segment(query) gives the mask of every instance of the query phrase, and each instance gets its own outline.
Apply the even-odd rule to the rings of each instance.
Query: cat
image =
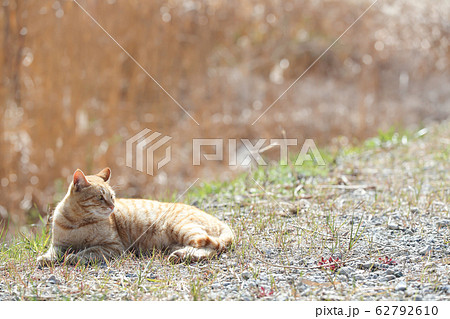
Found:
[[[85,263],[109,260],[119,257],[127,251],[133,251],[141,254],[150,252],[156,249],[168,252],[170,261],[175,263],[186,261],[194,262],[210,258],[226,250],[233,243],[234,235],[229,226],[215,217],[206,213],[195,207],[180,203],[165,203],[151,200],[116,198],[115,193],[109,183],[111,171],[108,167],[96,174],[86,176],[80,169],[76,170],[67,193],[63,199],[57,206],[54,212],[52,226],[52,240],[49,250],[37,259],[40,265],[49,265],[58,261],[64,257],[64,261],[72,264],[80,262]]]

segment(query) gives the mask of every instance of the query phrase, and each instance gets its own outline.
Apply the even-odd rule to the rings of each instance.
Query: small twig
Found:
[[[339,189],[347,190],[362,189],[376,189],[376,186],[374,185],[314,185],[318,188],[322,188]]]
[[[289,200],[292,196],[277,195],[270,192],[266,193],[258,193],[245,195],[245,197],[251,198],[258,197],[266,197],[267,195],[271,195],[276,198],[281,199]],[[303,194],[301,195],[297,195],[296,198],[299,199],[309,199],[313,197],[314,196],[310,195]]]

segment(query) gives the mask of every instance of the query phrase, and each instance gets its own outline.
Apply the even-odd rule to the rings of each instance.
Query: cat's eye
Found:
[[[100,195],[99,198],[99,200],[104,200],[104,196],[102,195]]]

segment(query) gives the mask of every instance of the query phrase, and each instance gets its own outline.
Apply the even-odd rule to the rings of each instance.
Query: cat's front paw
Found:
[[[171,253],[168,258],[168,261],[173,264],[177,264],[183,262],[184,258],[185,258],[185,254],[181,253],[177,251],[172,253]]]
[[[173,263],[174,264],[185,262],[186,263],[195,262],[199,261],[199,258],[194,254],[195,250],[194,248],[190,247],[184,247],[184,248],[176,250],[170,254],[168,258],[169,262]]]

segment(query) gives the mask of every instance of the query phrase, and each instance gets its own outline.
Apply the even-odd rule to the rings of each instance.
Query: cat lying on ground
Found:
[[[76,170],[73,176],[73,180],[64,199],[58,204],[53,215],[52,232],[52,242],[48,251],[37,259],[40,265],[47,265],[57,261],[64,255],[65,261],[71,263],[109,260],[116,257],[120,257],[125,251],[133,251],[137,253],[147,253],[155,249],[169,252],[169,260],[173,262],[190,261],[197,261],[209,258],[227,249],[232,243],[234,236],[232,231],[225,223],[195,207],[180,203],[165,203],[151,200],[115,198],[115,194],[109,183],[111,171],[108,167],[95,175],[85,176],[81,170]]]

